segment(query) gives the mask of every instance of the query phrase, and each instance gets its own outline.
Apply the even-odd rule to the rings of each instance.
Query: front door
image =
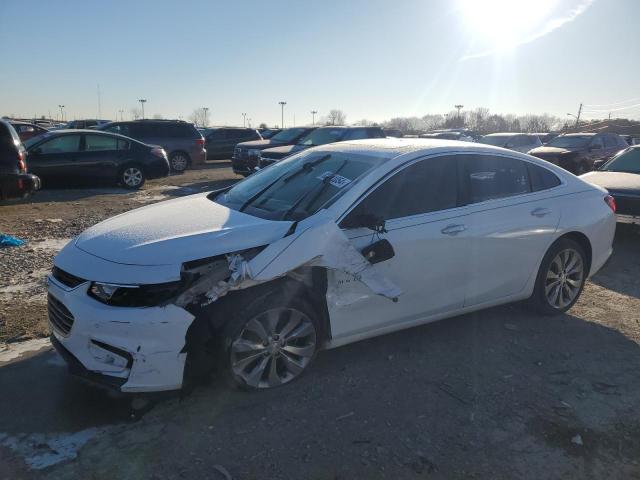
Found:
[[[42,178],[45,185],[49,181],[57,182],[65,180],[78,174],[77,169],[77,158],[80,148],[81,134],[63,135],[57,136],[38,145],[29,151],[28,162],[28,171]]]
[[[403,290],[397,302],[375,295],[361,283],[347,274],[335,271],[330,272],[328,298],[332,332],[334,339],[408,323],[463,307],[467,266],[466,251],[467,236],[464,225],[466,221],[458,205],[457,184],[457,159],[450,156],[424,158],[400,170],[385,180],[350,212],[341,224],[353,244],[360,250],[379,239],[388,239],[396,254],[390,259],[374,265],[376,269]],[[386,220],[386,232],[376,233],[366,228],[345,228],[364,215],[378,215]]]

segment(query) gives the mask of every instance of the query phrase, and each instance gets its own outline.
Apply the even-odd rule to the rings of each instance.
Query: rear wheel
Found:
[[[128,189],[137,189],[141,188],[144,184],[146,179],[144,173],[143,169],[137,165],[127,165],[122,171],[120,177],[120,181],[121,185]]]
[[[182,172],[186,170],[189,164],[189,158],[187,154],[183,152],[174,152],[169,159],[171,170],[175,172]]]
[[[580,175],[587,173],[589,170],[588,165],[584,162],[580,162],[576,165],[575,170],[575,175],[579,176]]]
[[[566,312],[575,304],[581,293],[588,274],[586,256],[581,246],[572,240],[568,239],[561,239],[552,245],[543,259],[536,279],[536,283],[533,294],[529,301],[530,305],[537,311],[546,315],[554,315]]]

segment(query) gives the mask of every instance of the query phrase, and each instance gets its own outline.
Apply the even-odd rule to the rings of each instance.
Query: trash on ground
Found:
[[[25,244],[26,243],[24,240],[5,234],[0,234],[0,248],[21,246]]]

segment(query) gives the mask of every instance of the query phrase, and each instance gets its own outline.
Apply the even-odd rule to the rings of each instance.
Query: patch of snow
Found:
[[[20,357],[26,353],[39,351],[40,350],[51,346],[50,340],[47,338],[40,338],[42,339],[28,340],[28,341],[12,343],[0,345],[0,364],[13,360]]]

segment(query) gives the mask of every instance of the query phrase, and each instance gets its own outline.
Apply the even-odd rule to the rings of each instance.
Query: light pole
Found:
[[[145,117],[144,112],[144,105],[147,101],[147,99],[139,99],[138,101],[140,102],[142,110],[142,119],[146,118]]]
[[[457,116],[459,119],[460,115],[460,112],[464,105],[460,104],[456,105],[454,105],[454,108],[458,109],[457,110]]]
[[[315,110],[313,110],[311,111],[312,117],[312,125],[315,126],[315,114],[319,113]]]
[[[207,127],[208,125],[208,118],[207,118],[209,107],[202,107],[203,113],[203,127]]]
[[[120,115],[120,121],[123,121],[123,114],[124,110],[121,109],[119,110],[118,111]]]
[[[64,119],[63,110],[65,106],[59,104],[58,106],[60,110],[60,121],[64,121]]]
[[[242,113],[243,119],[243,128],[247,127],[246,126],[246,119],[247,113]]]
[[[288,103],[285,101],[281,101],[277,102],[281,105],[281,128],[284,128],[284,115],[283,110],[284,112],[284,106]]]

